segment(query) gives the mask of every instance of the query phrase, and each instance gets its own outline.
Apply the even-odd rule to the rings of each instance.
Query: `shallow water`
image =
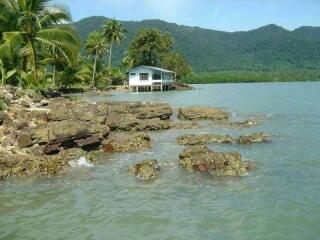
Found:
[[[240,240],[255,239],[320,239],[320,107],[320,83],[269,83],[261,84],[196,85],[197,90],[156,93],[118,93],[106,99],[119,100],[160,101],[169,103],[174,107],[194,105],[216,106],[223,107],[232,112],[235,119],[240,119],[253,115],[261,120],[262,124],[253,128],[240,130],[224,129],[211,126],[205,129],[183,130],[171,130],[151,134],[154,141],[153,149],[136,154],[119,154],[107,156],[104,164],[90,168],[75,168],[67,176],[44,180],[30,179],[14,179],[0,183],[0,239],[137,239],[141,240],[160,239],[235,239]],[[210,145],[210,148],[223,151],[239,151],[245,158],[255,160],[259,168],[247,177],[241,178],[216,178],[185,172],[177,166],[178,153],[183,149],[175,144],[175,138],[183,133],[227,133],[236,136],[257,131],[263,131],[273,135],[273,142],[269,144],[249,146]],[[159,178],[150,182],[140,182],[127,174],[128,167],[140,159],[157,158],[164,170]],[[96,101],[104,99],[100,96],[91,100]]]

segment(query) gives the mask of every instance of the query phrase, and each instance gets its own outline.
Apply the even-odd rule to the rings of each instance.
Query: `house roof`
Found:
[[[152,69],[158,71],[169,73],[176,73],[173,71],[168,70],[161,68],[155,67],[142,65],[142,66],[137,67],[130,70],[129,71],[129,72],[142,68],[147,68]]]

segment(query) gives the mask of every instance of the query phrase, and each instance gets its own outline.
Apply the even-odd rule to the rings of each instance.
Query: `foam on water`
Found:
[[[75,168],[84,167],[88,168],[92,168],[94,165],[88,162],[88,161],[85,157],[81,157],[78,159],[69,161],[68,163],[71,167]]]

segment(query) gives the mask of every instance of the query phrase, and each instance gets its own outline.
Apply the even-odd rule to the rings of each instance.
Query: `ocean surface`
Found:
[[[90,101],[110,100],[168,102],[175,108],[186,106],[205,106],[222,107],[231,112],[234,119],[257,118],[261,124],[253,128],[237,130],[216,127],[210,124],[204,129],[172,130],[151,133],[154,148],[140,153],[107,155],[103,164],[92,167],[85,166],[72,169],[67,176],[45,179],[13,179],[0,183],[0,239],[59,239],[162,240],[210,239],[261,240],[303,240],[311,240],[320,239],[320,82],[309,83],[222,84],[218,85],[195,85],[196,90],[146,93],[116,93],[111,97],[90,97]],[[212,177],[195,173],[186,172],[178,166],[178,156],[183,148],[175,143],[175,138],[186,133],[227,133],[235,136],[261,131],[271,134],[273,143],[248,146],[208,145],[211,149],[219,151],[239,151],[245,159],[255,160],[259,168],[246,177]],[[143,159],[157,159],[163,170],[159,178],[149,182],[142,182],[128,175],[128,167]]]

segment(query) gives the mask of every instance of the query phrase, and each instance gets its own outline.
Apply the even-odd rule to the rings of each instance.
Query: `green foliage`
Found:
[[[86,50],[91,58],[93,58],[92,80],[91,87],[95,88],[95,81],[97,70],[96,72],[97,64],[97,60],[103,56],[108,50],[108,44],[105,38],[103,33],[98,31],[95,31],[90,34],[88,38],[85,46]]]
[[[100,57],[107,53],[108,51],[108,43],[105,38],[103,33],[98,31],[95,31],[91,33],[90,34],[85,45],[85,48],[90,57],[94,58],[95,56]]]
[[[20,80],[23,79],[30,83],[34,83],[38,86],[43,85],[41,81],[45,80],[46,72],[43,68],[40,63],[42,55],[52,55],[59,54],[65,58],[67,62],[73,61],[78,54],[80,47],[79,39],[77,35],[70,26],[62,26],[57,24],[71,19],[70,13],[64,7],[49,5],[50,0],[0,0],[1,11],[0,18],[5,18],[5,22],[9,22],[9,26],[4,27],[0,23],[0,28],[2,32],[2,42],[0,46],[0,57],[16,67],[17,71],[21,69]],[[20,64],[11,62],[15,56],[19,56]],[[29,77],[31,71],[33,78]]]
[[[168,69],[172,71],[176,72],[176,76],[179,80],[180,79],[189,75],[192,73],[192,69],[190,65],[189,65],[184,57],[179,53],[173,52],[171,52],[166,54],[162,57],[161,66],[163,68]]]
[[[112,51],[113,45],[114,43],[119,44],[125,39],[125,35],[127,32],[127,30],[123,28],[121,23],[118,21],[114,19],[113,20],[109,20],[105,22],[103,28],[103,32],[107,40],[110,44],[109,57],[109,67],[111,67],[112,55]]]
[[[222,71],[200,74],[192,75],[184,78],[184,82],[192,84],[223,83],[238,83],[261,82],[279,82],[284,81],[282,82],[301,81],[320,81],[320,70],[292,70],[290,71],[264,72],[250,71]]]
[[[128,55],[133,61],[133,65],[134,67],[142,65],[153,66],[159,66],[164,55],[169,53],[173,47],[174,41],[172,37],[169,33],[163,33],[159,30],[155,29],[141,29],[129,46]]]
[[[122,24],[128,31],[127,38],[114,52],[114,59],[119,65],[130,43],[141,28],[154,28],[164,32],[170,32],[175,40],[175,45],[174,50],[183,54],[196,73],[204,72],[225,71],[259,71],[257,72],[270,71],[275,72],[279,71],[302,70],[306,69],[313,70],[320,69],[320,28],[316,27],[303,27],[293,31],[289,31],[275,25],[271,25],[247,32],[236,32],[232,33],[226,32],[203,29],[196,27],[179,26],[179,25],[158,20],[146,20],[141,22],[123,21]],[[86,39],[88,33],[99,28],[107,18],[101,17],[90,17],[73,24],[78,29],[82,39]]]

